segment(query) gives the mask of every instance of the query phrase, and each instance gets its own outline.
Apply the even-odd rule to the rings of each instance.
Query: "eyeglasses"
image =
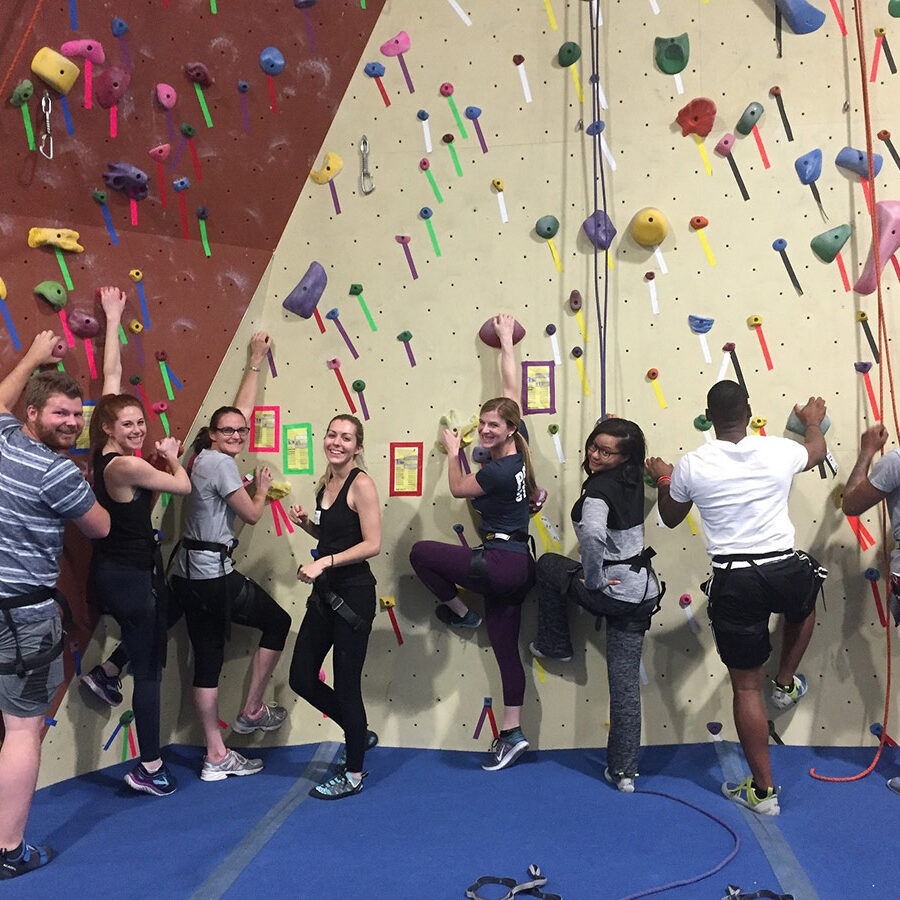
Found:
[[[605,460],[617,456],[623,455],[621,451],[615,450],[610,450],[604,447],[600,447],[593,443],[587,450],[587,454],[596,454]]]
[[[249,434],[250,428],[246,426],[236,428],[228,426],[216,428],[215,430],[226,436],[231,436],[236,433],[243,437],[247,436]]]

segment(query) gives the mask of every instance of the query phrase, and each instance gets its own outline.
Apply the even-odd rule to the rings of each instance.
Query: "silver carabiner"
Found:
[[[53,160],[53,141],[51,125],[52,100],[49,92],[45,89],[42,96],[41,107],[44,117],[44,132],[41,136],[39,148],[40,152],[46,159]]]
[[[369,146],[367,137],[363,135],[360,141],[361,164],[360,185],[360,190],[363,195],[368,195],[372,193],[375,188],[372,175],[369,170],[368,166]]]

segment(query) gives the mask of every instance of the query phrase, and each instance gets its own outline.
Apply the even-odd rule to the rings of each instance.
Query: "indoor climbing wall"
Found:
[[[829,402],[831,467],[798,476],[790,504],[798,542],[830,568],[826,599],[803,669],[812,689],[804,705],[774,720],[780,738],[801,744],[875,744],[869,727],[883,716],[886,661],[884,633],[866,568],[882,568],[877,514],[849,522],[834,502],[855,458],[859,431],[891,404],[865,325],[878,340],[878,306],[866,260],[871,240],[867,201],[891,201],[900,179],[889,136],[875,140],[877,178],[868,183],[859,56],[849,2],[782,3],[736,6],[719,0],[436,2],[427,6],[346,4],[343,15],[313,6],[318,46],[346,64],[350,83],[333,117],[296,164],[290,129],[303,130],[310,91],[300,92],[282,140],[252,136],[239,168],[231,155],[242,139],[241,94],[229,85],[228,141],[208,161],[234,172],[233,191],[259,171],[260,191],[231,252],[260,260],[231,305],[232,325],[211,356],[220,367],[200,406],[196,425],[237,390],[251,331],[262,327],[274,335],[274,366],[263,379],[246,468],[265,463],[293,487],[282,503],[310,503],[322,470],[321,440],[331,414],[354,410],[366,420],[366,461],[384,503],[384,551],[373,563],[381,598],[364,681],[370,723],[388,744],[484,750],[491,733],[484,698],[500,698],[499,676],[483,629],[461,637],[435,622],[433,600],[410,573],[408,550],[418,538],[475,542],[474,523],[464,503],[448,496],[445,459],[435,446],[443,416],[465,427],[500,386],[496,352],[478,339],[479,327],[496,311],[512,311],[527,332],[516,350],[529,386],[525,398],[538,478],[550,497],[532,529],[540,549],[575,550],[568,514],[579,490],[584,437],[603,412],[633,418],[645,429],[650,453],[671,460],[702,443],[704,394],[720,376],[745,379],[759,430],[782,435],[792,404],[819,393]],[[659,526],[649,490],[647,538],[669,591],[644,645],[644,742],[703,742],[718,722],[733,739],[727,676],[715,653],[699,586],[709,570],[697,515],[671,532]],[[537,665],[526,653],[535,628],[535,600],[527,600],[521,641],[529,677],[522,725],[533,747],[605,745],[607,696],[603,642],[588,616],[573,612],[576,656],[572,663]],[[240,536],[239,565],[273,592],[299,623],[307,600],[293,573],[312,548],[306,534],[288,529],[277,508]],[[111,762],[101,749],[117,722],[72,692],[60,707],[45,779]],[[890,46],[898,26],[883,1],[864,3],[865,76],[873,133],[900,120]],[[166,739],[196,742],[186,636],[179,626],[171,636],[164,719]],[[286,681],[291,641],[272,692],[291,712],[290,726],[265,740],[289,743],[340,738],[334,726],[292,695]],[[207,261],[197,231],[183,244],[176,194],[170,191],[167,234],[147,242],[198,256],[189,270],[227,277],[216,247]],[[178,378],[207,347],[200,335],[225,300],[204,296],[195,327],[165,347]],[[253,643],[237,634],[223,674],[221,716],[235,715]],[[245,32],[232,46],[255,66],[250,91],[260,120],[273,121],[258,52],[282,34],[253,43]],[[82,652],[92,665],[116,634],[105,621]],[[350,16],[364,37],[350,59],[337,49]],[[208,137],[191,83],[179,82],[200,136]],[[898,289],[892,247],[885,243],[884,297]],[[82,221],[104,237],[102,211],[88,197]],[[166,138],[164,113],[146,101],[160,136],[142,141],[143,152]],[[188,8],[214,33],[205,5],[170,3],[183,19]],[[311,39],[301,10],[288,9],[301,46]],[[130,236],[127,200],[111,194],[121,230]],[[266,174],[283,157],[294,163],[284,183]],[[17,215],[34,225],[38,188]],[[197,290],[173,291],[181,317]],[[19,289],[27,295],[38,280],[32,261]],[[302,79],[287,51],[282,79]],[[6,138],[21,122],[9,108],[3,120]],[[283,232],[276,210],[297,199]],[[6,258],[5,269],[23,268],[24,250]],[[160,301],[157,317],[171,329],[171,307]],[[111,151],[104,144],[86,194]],[[167,539],[178,530],[172,513],[162,518]],[[56,315],[35,299],[34,314]],[[592,51],[591,11],[599,22]]]

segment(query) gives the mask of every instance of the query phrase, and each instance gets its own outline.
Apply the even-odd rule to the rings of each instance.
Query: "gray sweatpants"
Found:
[[[638,604],[632,604],[587,591],[582,581],[583,573],[580,563],[558,554],[544,554],[538,561],[536,570],[539,599],[538,635],[535,642],[536,648],[549,657],[562,657],[572,655],[568,618],[568,602],[572,601],[605,618],[607,635],[606,652],[610,699],[610,728],[607,747],[607,763],[610,773],[636,775],[641,731],[641,706],[639,672],[644,633],[656,602],[655,598]]]

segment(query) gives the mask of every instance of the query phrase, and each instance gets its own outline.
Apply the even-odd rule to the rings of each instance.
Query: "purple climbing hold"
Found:
[[[837,155],[835,162],[836,166],[846,169],[862,178],[868,178],[868,157],[865,151],[860,151],[848,146],[843,148]],[[883,157],[876,152],[873,156],[873,171],[876,177],[879,173],[883,164]]]
[[[126,162],[108,163],[108,171],[103,174],[103,179],[107,186],[114,190],[122,192],[131,199],[142,200],[148,196],[148,175],[142,170]]]
[[[583,222],[582,227],[586,235],[594,247],[605,250],[609,248],[617,232],[614,226],[604,210],[596,210]]]
[[[327,275],[322,265],[314,260],[293,290],[289,293],[282,304],[285,309],[305,319],[311,318],[327,284]]]

